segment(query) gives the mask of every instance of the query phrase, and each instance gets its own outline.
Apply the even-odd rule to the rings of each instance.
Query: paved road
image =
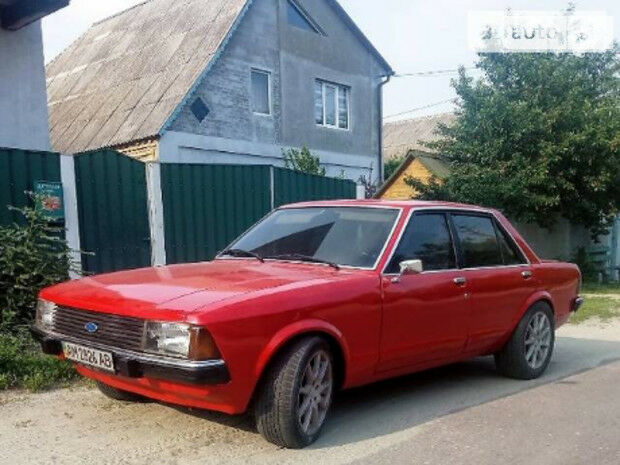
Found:
[[[159,404],[121,404],[105,399],[95,390],[83,387],[40,394],[0,393],[0,464],[50,463],[69,464],[87,463],[112,464],[299,463],[323,464],[338,463],[503,464],[620,464],[620,338],[616,338],[617,330],[599,332],[591,328],[584,332],[571,328],[565,332],[572,337],[559,337],[554,358],[545,377],[537,381],[522,382],[501,378],[494,372],[492,360],[485,358],[340,394],[322,440],[304,451],[281,450],[263,441],[246,418],[179,409]]]

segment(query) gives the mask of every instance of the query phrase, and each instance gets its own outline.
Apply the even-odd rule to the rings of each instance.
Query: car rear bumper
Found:
[[[126,378],[147,378],[170,381],[193,385],[216,385],[228,383],[231,379],[226,363],[222,360],[195,361],[181,360],[154,356],[121,350],[108,347],[92,347],[94,348],[108,351],[113,354],[115,374]],[[90,347],[92,343],[81,342],[73,338],[49,334],[33,326],[31,332],[34,338],[40,342],[43,352],[47,354],[59,356],[63,355],[62,341],[72,342]]]
[[[585,301],[585,299],[583,297],[579,296],[573,300],[571,307],[571,312],[575,313],[581,308]]]

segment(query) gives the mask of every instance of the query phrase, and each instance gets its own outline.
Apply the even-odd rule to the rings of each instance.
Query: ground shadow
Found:
[[[567,338],[558,338],[554,356],[545,375],[538,380],[522,381],[504,378],[496,373],[493,357],[486,357],[415,374],[340,393],[337,397],[328,423],[321,438],[310,448],[319,449],[357,442],[401,431],[465,409],[495,400],[542,385],[557,382],[574,375],[620,359],[620,342],[614,342]]]
[[[620,359],[620,342],[614,342],[567,338],[558,338],[554,356],[545,375],[538,380],[522,381],[504,378],[496,372],[493,357],[486,357],[410,375],[339,393],[336,397],[330,417],[321,437],[310,449],[320,449],[358,442],[398,432],[462,410],[546,384],[560,382],[568,377]],[[170,406],[180,412],[228,427],[256,434],[253,418],[248,415],[231,416],[214,412]]]

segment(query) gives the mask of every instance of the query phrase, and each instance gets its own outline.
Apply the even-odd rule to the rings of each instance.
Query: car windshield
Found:
[[[253,254],[266,259],[296,260],[362,268],[373,268],[386,242],[398,215],[398,209],[352,207],[309,207],[277,210],[255,226],[233,244],[221,255],[249,256]]]

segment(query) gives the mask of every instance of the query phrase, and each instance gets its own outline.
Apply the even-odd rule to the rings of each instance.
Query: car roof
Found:
[[[402,200],[389,200],[370,199],[366,200],[332,200],[304,202],[286,205],[279,208],[297,208],[320,207],[340,207],[344,206],[349,207],[376,207],[407,209],[440,208],[469,210],[476,211],[492,212],[495,210],[477,206],[458,203],[438,201]]]

